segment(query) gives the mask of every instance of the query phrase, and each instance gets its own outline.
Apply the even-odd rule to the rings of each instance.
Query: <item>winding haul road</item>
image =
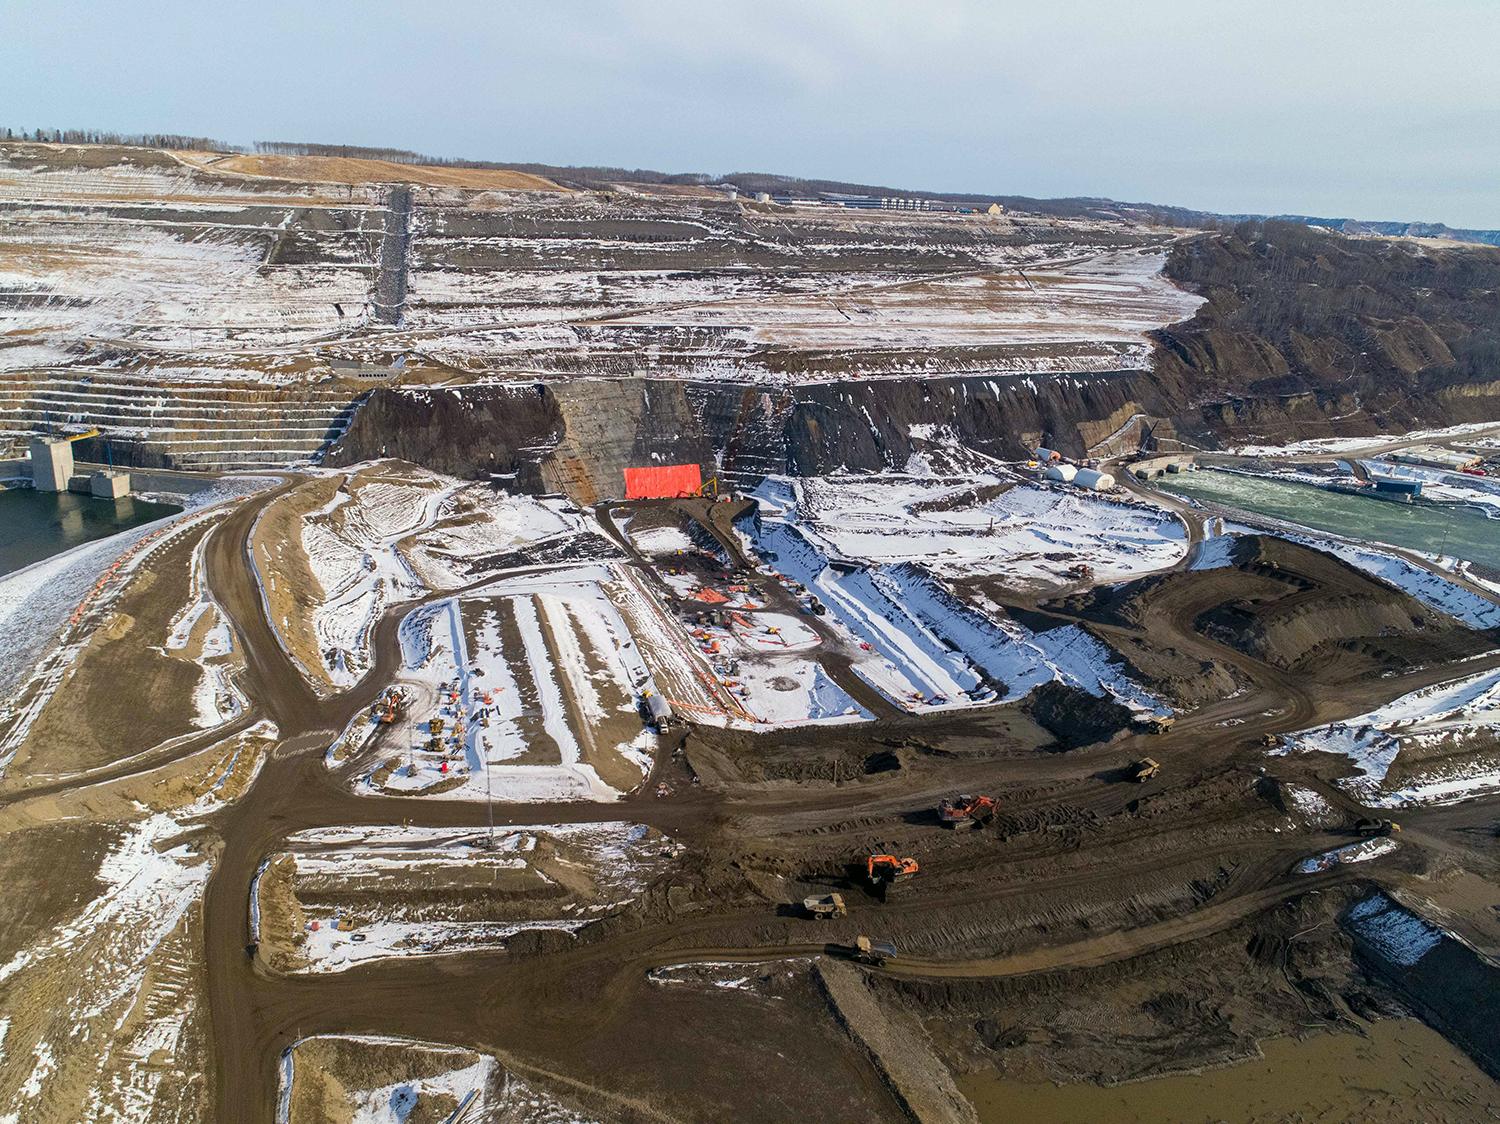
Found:
[[[484,804],[354,795],[340,772],[324,767],[322,751],[355,715],[369,708],[397,668],[399,623],[411,603],[388,609],[373,635],[374,669],[357,687],[329,699],[315,695],[288,658],[268,622],[249,552],[251,531],[260,512],[292,484],[249,499],[211,532],[206,551],[206,580],[239,636],[253,714],[275,721],[280,737],[252,788],[215,817],[223,845],[205,892],[203,914],[214,1073],[214,1118],[224,1124],[266,1124],[274,1118],[279,1058],[300,1036],[323,1033],[395,1034],[480,1048],[522,1073],[552,1074],[581,1034],[629,1018],[630,1000],[650,967],[706,960],[770,960],[792,955],[847,953],[841,946],[807,943],[805,923],[771,918],[764,907],[702,913],[602,936],[587,932],[563,951],[526,955],[497,951],[375,962],[336,974],[288,976],[274,973],[248,951],[248,893],[259,866],[292,832],[329,825],[390,824],[480,828],[487,822]],[[1201,908],[1159,923],[987,959],[942,961],[906,958],[883,969],[904,976],[998,977],[1104,964],[1221,930],[1289,897],[1351,877],[1342,871],[1293,878],[1286,873],[1295,859],[1348,840],[1333,836],[1303,835],[1247,853],[1232,883]],[[1193,633],[1189,605],[1167,621],[1181,642],[1238,663],[1260,688],[1192,716],[1150,743],[1153,756],[1200,770],[1216,753],[1222,765],[1263,731],[1292,729],[1329,714],[1330,700],[1314,698],[1303,684]],[[493,820],[502,825],[631,819],[651,825],[689,844],[704,843],[729,816],[816,815],[882,799],[868,789],[781,790],[728,802],[696,789],[666,802],[648,798],[643,793],[616,804],[497,804]],[[987,780],[1057,777],[1060,761],[995,762]],[[855,922],[883,910],[941,910],[941,896],[883,907],[851,902]],[[993,881],[980,895],[990,899],[1047,889],[1046,883]],[[1121,872],[1100,869],[1050,880],[1061,890],[1077,880],[1107,881]],[[781,942],[742,947],[746,926],[781,935]],[[1115,784],[1094,798],[1118,804],[1139,794]],[[1388,697],[1410,688],[1404,678],[1374,687]],[[1350,713],[1364,701],[1350,697],[1331,704]],[[620,1101],[638,1115],[661,1116],[648,1106]],[[1325,796],[1355,810],[1338,790],[1322,786]],[[1228,718],[1244,723],[1230,731],[1221,728]]]

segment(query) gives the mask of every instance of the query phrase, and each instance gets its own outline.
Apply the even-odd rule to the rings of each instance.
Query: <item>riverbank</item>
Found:
[[[1379,501],[1277,478],[1211,469],[1161,478],[1155,484],[1171,494],[1210,503],[1214,503],[1311,529],[1433,555],[1456,557],[1493,570],[1500,570],[1500,520],[1490,519],[1477,509],[1464,505],[1411,505]]]
[[[9,574],[87,542],[99,540],[182,511],[180,505],[129,496],[111,500],[65,492],[44,492],[25,487],[0,491],[0,575]]]
[[[1261,1043],[1261,1057],[1226,1067],[1107,1087],[1089,1084],[1059,1085],[1013,1081],[989,1072],[960,1077],[957,1085],[974,1106],[982,1124],[1024,1120],[1032,1124],[1090,1124],[1107,1119],[1115,1124],[1146,1124],[1166,1120],[1212,1124],[1264,1124],[1289,1120],[1354,1120],[1397,1123],[1418,1119],[1477,1119],[1493,1094],[1493,1082],[1476,1064],[1441,1035],[1416,1019],[1391,1019],[1365,1024],[1362,1034],[1321,1033],[1303,1039],[1279,1038]]]

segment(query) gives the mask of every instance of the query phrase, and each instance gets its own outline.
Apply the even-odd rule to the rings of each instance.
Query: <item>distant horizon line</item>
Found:
[[[398,147],[305,141],[253,140],[249,144],[169,131],[129,133],[101,129],[57,128],[14,129],[5,126],[0,140],[42,144],[87,145],[211,151],[232,154],[367,159],[420,166],[568,173],[620,173],[658,177],[658,184],[696,182],[705,187],[719,184],[734,187],[733,179],[751,177],[812,185],[815,192],[854,189],[958,203],[1018,201],[1045,204],[1088,204],[1151,209],[1185,218],[1227,221],[1285,221],[1342,230],[1341,224],[1354,224],[1388,236],[1399,236],[1398,228],[1430,228],[1478,245],[1500,245],[1500,229],[1450,226],[1442,220],[1359,219],[1350,215],[1316,215],[1284,211],[1275,213],[1216,211],[1182,204],[1126,200],[1107,195],[1082,194],[1039,196],[1010,192],[947,191],[872,184],[807,175],[743,170],[718,173],[697,171],[667,172],[651,168],[601,164],[567,164],[438,156]],[[263,151],[271,148],[340,150],[333,152]],[[1437,236],[1414,233],[1412,237]]]

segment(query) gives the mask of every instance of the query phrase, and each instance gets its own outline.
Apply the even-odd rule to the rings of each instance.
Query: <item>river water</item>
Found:
[[[1164,477],[1154,483],[1175,494],[1205,500],[1359,540],[1372,541],[1413,550],[1456,557],[1500,570],[1500,519],[1491,519],[1479,510],[1458,504],[1406,504],[1328,491],[1311,485],[1213,470],[1206,470]]]
[[[1289,1121],[1360,1121],[1374,1124],[1491,1119],[1495,1084],[1482,1069],[1440,1034],[1414,1019],[1391,1019],[1364,1025],[1363,1034],[1329,1033],[1315,1035],[1301,1042],[1286,1037],[1261,1043],[1262,1057],[1224,1068],[1106,1088],[1086,1083],[1062,1086],[1014,1081],[986,1072],[959,1077],[959,1088],[972,1101],[982,1124],[1155,1124],[1166,1121],[1196,1124],[1282,1124]]]
[[[0,491],[0,575],[7,574],[86,542],[103,538],[180,511],[178,506],[148,501],[128,496],[118,500],[108,500],[68,493],[39,492],[29,487]]]

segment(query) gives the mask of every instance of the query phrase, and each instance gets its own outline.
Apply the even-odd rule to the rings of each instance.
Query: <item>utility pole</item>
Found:
[[[487,745],[482,735],[476,735],[476,740],[481,750],[481,762],[485,773],[486,787],[488,828],[486,848],[491,851],[495,850],[493,799],[490,766]]]

